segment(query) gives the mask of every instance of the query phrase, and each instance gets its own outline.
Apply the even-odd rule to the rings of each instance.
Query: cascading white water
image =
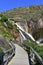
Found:
[[[39,44],[39,41],[36,41],[30,33],[27,33],[26,31],[24,31],[24,29],[21,28],[21,26],[18,25],[17,23],[14,23],[19,28],[19,30],[23,31],[25,34],[28,35],[29,37],[32,41],[36,42],[37,44]],[[22,34],[22,35],[24,35]],[[21,32],[20,32],[21,33]],[[24,37],[24,36],[23,37]]]
[[[24,40],[26,40],[26,38],[20,30],[19,31]]]
[[[26,38],[20,30],[19,30],[21,41],[20,41],[22,44],[25,39],[26,41]]]
[[[26,32],[16,23],[15,23],[19,29],[23,31],[25,33],[34,41],[35,41],[35,40],[31,34]]]
[[[43,38],[39,38],[37,41],[40,43],[43,42]]]

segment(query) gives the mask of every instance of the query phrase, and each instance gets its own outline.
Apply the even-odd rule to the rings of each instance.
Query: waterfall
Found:
[[[24,36],[21,32],[21,31],[25,33],[25,34],[29,36],[30,39],[38,44],[39,44],[39,41],[36,41],[31,34],[25,31],[23,31],[25,30],[20,27],[22,26],[20,26],[16,23],[14,23],[17,27],[20,31],[21,30],[20,32],[22,35],[24,39]]]
[[[43,41],[43,38],[40,38],[36,41],[40,43]]]
[[[35,41],[35,40],[31,34],[24,31],[24,29],[23,29],[16,23],[15,23],[19,29],[25,33],[34,41]]]
[[[19,30],[21,41],[22,44],[25,39],[26,41],[26,38],[20,30]]]

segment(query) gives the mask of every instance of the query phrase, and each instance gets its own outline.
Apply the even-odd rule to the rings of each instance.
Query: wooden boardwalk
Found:
[[[8,65],[29,65],[28,55],[26,51],[21,47],[19,45],[15,44],[16,49],[15,52],[16,50],[15,55],[9,63]]]

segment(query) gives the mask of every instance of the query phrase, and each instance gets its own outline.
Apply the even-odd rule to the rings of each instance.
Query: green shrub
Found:
[[[24,40],[24,43],[31,47],[43,58],[43,46],[39,46],[39,45],[33,42],[33,43],[28,41],[27,39],[25,42]]]
[[[13,29],[13,25],[8,21],[6,23],[8,28]]]
[[[8,18],[7,17],[3,15],[1,18],[1,21],[4,22],[8,21]]]

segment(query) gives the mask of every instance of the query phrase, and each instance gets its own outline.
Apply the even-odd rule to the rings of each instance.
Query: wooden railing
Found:
[[[37,61],[38,65],[43,65],[43,60],[33,48],[28,46],[29,45],[23,44],[24,49],[27,51],[30,63],[30,65],[35,65]]]
[[[23,48],[25,48],[25,50],[27,51],[28,54],[29,60],[30,61],[30,65],[34,65],[36,62],[35,61],[37,61],[38,64],[37,65],[43,65],[43,60],[38,54],[32,47],[30,47],[27,45],[25,43],[20,46],[23,46]],[[18,30],[20,30],[26,38],[29,39],[29,41],[34,42],[34,43],[39,44],[39,42],[36,41],[35,39],[32,37],[32,35],[26,32],[17,23],[14,24],[17,26]],[[34,61],[34,60],[36,60]]]
[[[1,64],[0,65],[7,65],[8,63],[15,54],[15,46],[13,45],[14,46],[10,49],[4,52],[4,54],[2,58],[3,59]],[[4,57],[8,57],[5,59],[4,61]]]

